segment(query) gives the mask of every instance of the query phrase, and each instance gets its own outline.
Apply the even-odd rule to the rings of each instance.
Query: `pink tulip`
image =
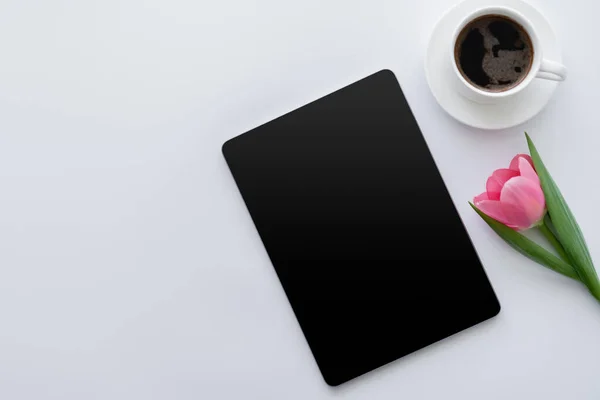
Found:
[[[523,230],[539,225],[544,217],[546,210],[544,194],[541,187],[539,178],[533,167],[533,161],[529,155],[519,154],[513,158],[508,169],[497,169],[487,180],[485,192],[475,197],[473,202],[477,208],[490,217],[514,229]]]

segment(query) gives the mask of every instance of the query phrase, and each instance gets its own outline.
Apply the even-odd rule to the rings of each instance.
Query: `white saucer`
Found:
[[[520,0],[465,0],[448,11],[437,23],[432,33],[427,51],[425,63],[425,70],[428,83],[433,94],[439,104],[446,112],[459,121],[467,125],[482,129],[503,129],[518,125],[530,119],[540,112],[550,99],[557,86],[558,82],[541,79],[536,79],[526,88],[517,94],[511,101],[500,104],[479,104],[465,98],[452,86],[454,72],[450,60],[451,41],[454,31],[463,18],[478,8],[489,6],[504,6],[512,8],[520,12],[531,21],[539,37],[543,51],[543,57],[558,62],[562,61],[561,52],[554,33],[550,25],[541,13],[528,4]]]

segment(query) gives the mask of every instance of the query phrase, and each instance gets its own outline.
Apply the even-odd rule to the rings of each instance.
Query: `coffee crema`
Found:
[[[532,66],[534,52],[531,39],[525,29],[518,23],[510,18],[499,15],[486,15],[477,18],[467,24],[457,36],[454,51],[455,62],[462,76],[474,86],[482,90],[493,92],[500,92],[510,90],[519,84],[528,74]]]

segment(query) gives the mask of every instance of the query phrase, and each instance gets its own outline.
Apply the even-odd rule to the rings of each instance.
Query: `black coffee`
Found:
[[[522,26],[509,18],[497,15],[487,15],[475,19],[465,26],[458,36],[455,46],[455,61],[465,79],[478,88],[488,91],[504,91],[512,88],[519,84],[527,75],[531,67],[533,56],[533,50],[530,37]]]

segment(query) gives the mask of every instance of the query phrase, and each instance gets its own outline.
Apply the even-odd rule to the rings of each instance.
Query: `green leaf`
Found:
[[[580,228],[557,186],[542,161],[540,156],[531,139],[527,133],[525,133],[527,139],[529,150],[546,199],[546,203],[552,222],[553,226],[556,231],[558,238],[564,248],[571,263],[575,269],[580,279],[587,287],[594,297],[600,301],[600,283],[584,238]]]
[[[573,279],[578,280],[578,275],[572,266],[528,238],[511,228],[497,221],[485,214],[470,202],[471,206],[490,227],[506,242],[512,247],[524,255],[536,262],[550,269]]]
[[[547,240],[557,252],[559,257],[564,261],[568,263],[571,262],[563,247],[556,237],[556,233],[551,230],[551,220],[547,212],[543,221],[538,227]]]

